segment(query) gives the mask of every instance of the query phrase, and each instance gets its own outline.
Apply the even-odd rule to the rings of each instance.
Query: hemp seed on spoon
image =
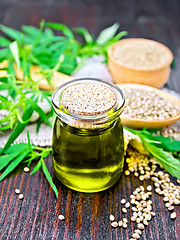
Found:
[[[148,90],[144,89],[132,88],[123,88],[123,92],[125,95],[126,102],[122,116],[147,120],[161,120],[170,118],[175,116],[179,114],[180,112],[180,108],[177,106],[173,104],[167,99],[159,95],[155,92]]]

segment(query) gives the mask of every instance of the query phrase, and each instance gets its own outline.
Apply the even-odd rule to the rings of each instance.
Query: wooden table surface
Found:
[[[113,214],[119,219],[124,216],[121,210],[122,206],[120,200],[124,198],[128,199],[133,190],[140,185],[139,180],[133,176],[127,177],[123,174],[119,181],[111,188],[105,191],[94,194],[89,194],[79,193],[69,189],[62,185],[54,176],[52,165],[52,159],[49,155],[45,161],[59,192],[59,197],[57,200],[54,193],[50,187],[41,171],[32,176],[28,173],[23,172],[23,166],[20,167],[0,184],[0,240],[13,239],[30,239],[34,240],[45,239],[78,239],[87,240],[92,239],[96,240],[101,239],[107,240],[112,239],[130,239],[135,228],[135,224],[129,222],[127,229],[119,228],[113,229],[110,225],[109,218],[109,214]],[[121,30],[127,30],[129,33],[129,37],[143,37],[153,39],[166,45],[172,50],[176,64],[176,68],[172,70],[170,78],[166,86],[180,93],[180,24],[179,16],[180,12],[180,0],[141,0],[137,1],[133,0],[115,0],[103,1],[81,0],[77,1],[73,0],[46,0],[42,1],[14,0],[0,0],[0,23],[4,24],[11,27],[19,28],[23,25],[31,24],[37,26],[42,18],[48,21],[55,21],[60,22],[72,27],[84,26],[96,37],[99,31],[117,21],[121,24]],[[151,240],[157,239],[164,240],[168,239],[173,240],[180,240],[180,221],[179,206],[174,207],[178,217],[175,221],[171,221],[169,213],[165,207],[161,196],[153,193],[152,198],[154,211],[156,212],[156,216],[151,220],[149,225],[143,232],[141,239]],[[24,199],[20,201],[14,191],[15,188],[20,188],[24,195]],[[65,217],[65,221],[59,221],[58,215],[62,213]],[[150,180],[142,183],[145,186],[151,184]],[[126,217],[130,218],[131,211],[129,210]]]

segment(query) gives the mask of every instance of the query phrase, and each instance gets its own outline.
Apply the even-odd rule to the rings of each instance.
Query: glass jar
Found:
[[[124,97],[122,91],[116,86],[97,79],[89,79],[79,79],[68,82],[56,89],[52,97],[52,101],[55,112],[57,116],[54,124],[52,145],[53,153],[53,164],[56,176],[63,184],[72,189],[82,192],[96,192],[104,190],[112,186],[120,177],[123,170],[124,162],[124,149],[123,128],[121,123],[120,116],[124,103]],[[67,101],[67,95],[65,98],[68,104],[70,100],[73,109],[71,109],[63,103],[63,97],[66,93],[68,91],[74,87],[82,88],[83,88],[83,97],[89,106],[90,112],[86,112],[86,106],[75,104],[79,107],[78,111],[73,110],[74,104],[77,98],[81,102],[80,94],[73,95],[72,93]],[[109,90],[111,95],[113,94],[115,101],[112,107],[110,108],[108,97],[104,97]],[[95,100],[98,106],[94,112],[91,113],[93,104]],[[102,93],[102,102],[98,95],[101,95],[101,88],[108,91],[103,92]],[[93,90],[98,100],[92,97]],[[94,87],[99,88],[98,92],[94,88]],[[84,111],[80,112],[83,106]],[[106,112],[106,106],[108,107]]]

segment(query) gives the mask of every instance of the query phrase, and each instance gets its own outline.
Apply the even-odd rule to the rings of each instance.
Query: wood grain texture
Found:
[[[120,228],[114,229],[110,226],[109,218],[109,214],[114,214],[118,220],[123,218],[121,199],[124,198],[128,199],[133,190],[140,185],[139,180],[133,176],[127,177],[124,174],[119,181],[110,189],[96,194],[89,194],[79,193],[69,189],[62,185],[54,176],[52,165],[51,156],[46,159],[46,163],[55,183],[58,188],[59,198],[57,199],[41,171],[39,171],[31,177],[29,173],[23,173],[23,167],[19,168],[11,175],[2,182],[0,182],[0,240],[27,240],[51,239],[78,240],[102,240],[117,240],[121,239],[126,240],[130,239],[135,228],[136,224],[130,221],[127,229]],[[84,26],[93,34],[97,36],[99,31],[117,21],[121,24],[120,30],[127,30],[129,33],[128,37],[140,37],[149,38],[160,42],[168,46],[173,52],[176,63],[176,68],[172,70],[170,78],[167,84],[168,87],[180,93],[180,23],[179,19],[180,5],[180,0],[138,0],[97,0],[60,0],[0,0],[0,23],[19,29],[23,25],[31,24],[35,26],[39,25],[40,20],[44,18],[47,21],[56,21],[66,24],[70,27]],[[151,220],[149,225],[143,232],[141,239],[146,240],[180,240],[180,221],[179,206],[174,207],[178,217],[175,221],[171,221],[169,213],[165,207],[161,196],[153,193],[152,198],[153,204],[153,208],[156,212],[156,216]],[[15,188],[20,188],[25,197],[20,201],[14,192]],[[59,221],[58,215],[62,213],[65,217],[65,221]],[[144,186],[153,183],[147,180]],[[131,212],[130,209],[127,214],[129,220]]]
[[[19,168],[17,171],[4,181],[0,183],[0,237],[1,240],[12,239],[62,239],[66,240],[73,239],[91,239],[95,240],[102,239],[130,239],[134,230],[136,229],[136,224],[130,221],[130,217],[133,212],[129,209],[127,214],[122,213],[122,209],[121,198],[129,200],[130,196],[134,189],[142,184],[138,179],[133,176],[128,177],[123,174],[119,181],[111,188],[103,192],[92,194],[79,193],[69,189],[62,185],[54,176],[51,155],[46,159],[46,163],[54,180],[59,192],[59,196],[58,200],[45,178],[41,170],[32,176],[28,173],[23,172],[23,167]],[[156,212],[156,216],[151,220],[149,225],[143,232],[141,239],[146,240],[167,239],[176,240],[180,239],[179,227],[180,221],[179,207],[175,206],[177,217],[175,221],[170,220],[170,215],[163,202],[163,197],[153,192],[152,199],[153,210]],[[115,229],[111,227],[109,219],[109,214],[113,214],[118,221],[126,216],[129,220],[127,229],[119,228]],[[14,191],[18,187],[24,195],[24,199],[20,201]],[[65,218],[64,222],[58,219],[58,214],[63,214]],[[144,187],[153,183],[149,181],[143,182]],[[171,180],[175,183],[175,178]]]

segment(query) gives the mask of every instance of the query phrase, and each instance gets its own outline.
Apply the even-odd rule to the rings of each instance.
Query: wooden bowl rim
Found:
[[[180,112],[179,114],[173,117],[161,120],[162,119],[152,120],[148,120],[144,119],[127,117],[123,116],[122,115],[121,120],[125,122],[129,122],[130,124],[135,126],[137,123],[137,125],[139,128],[141,124],[143,128],[144,127],[152,127],[153,124],[153,127],[156,123],[159,127],[159,125],[162,125],[162,127],[170,125],[174,123],[180,119]],[[138,84],[133,83],[129,84],[116,84],[123,92],[123,87],[126,88],[128,87],[133,88],[138,88],[150,90],[155,92],[159,95],[167,99],[172,103],[177,106],[180,107],[180,100],[172,95],[159,89],[149,86],[141,84]]]
[[[108,56],[109,59],[114,63],[120,67],[124,68],[125,69],[134,70],[132,71],[148,72],[160,70],[164,68],[169,67],[173,59],[173,55],[171,51],[168,47],[161,43],[153,40],[141,38],[130,38],[126,39],[123,39],[115,43],[110,46],[107,52]],[[123,64],[120,64],[113,56],[112,51],[116,46],[121,45],[126,42],[135,42],[133,41],[146,42],[150,42],[157,46],[158,47],[164,48],[168,54],[169,58],[169,60],[163,65],[159,67],[146,69],[142,69],[129,67]]]

